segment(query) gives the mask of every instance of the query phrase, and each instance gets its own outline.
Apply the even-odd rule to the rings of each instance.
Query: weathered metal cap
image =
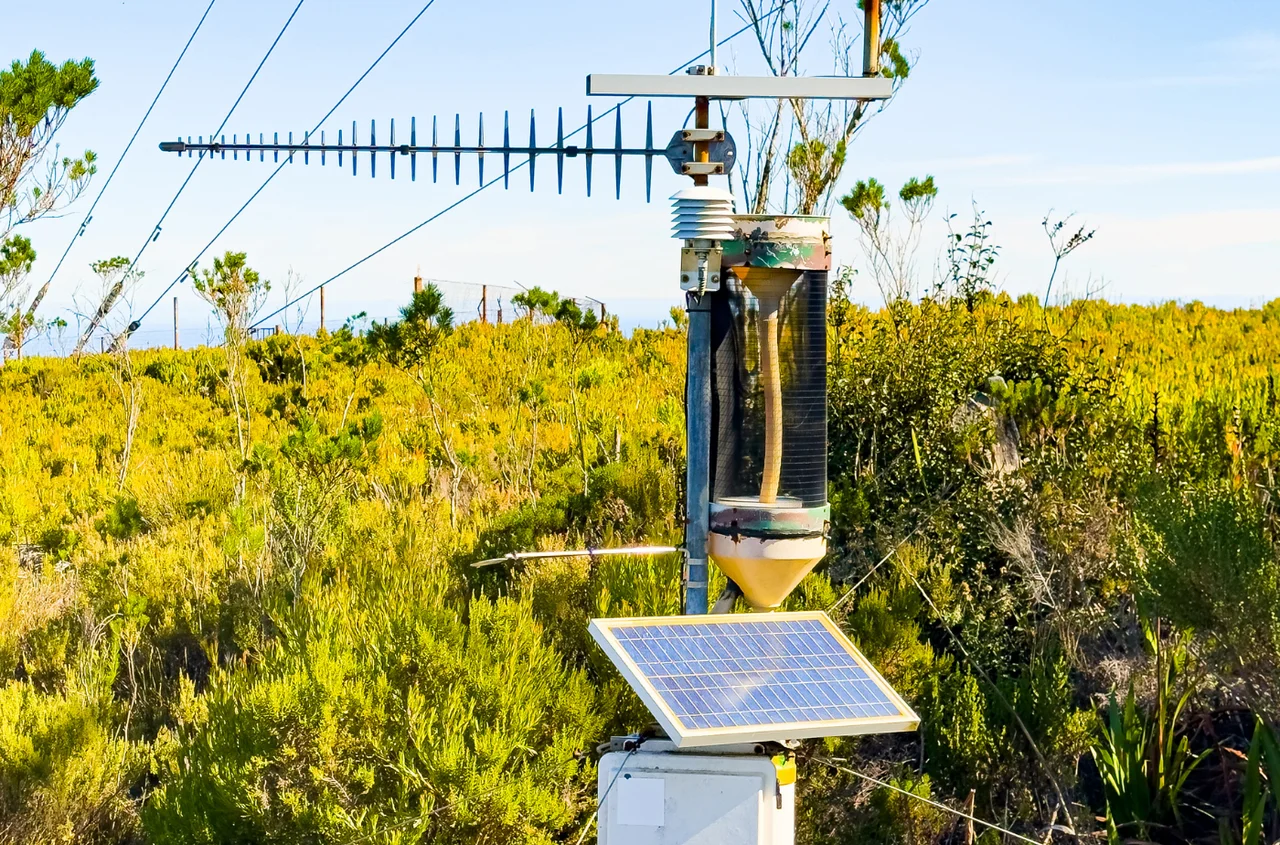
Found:
[[[830,505],[813,508],[802,507],[798,500],[782,498],[774,504],[762,504],[755,498],[730,498],[712,502],[710,510],[709,556],[741,589],[748,602],[757,609],[777,608],[825,555]]]
[[[807,270],[829,270],[831,260],[829,218],[818,216],[784,215],[734,215],[732,219],[733,235],[723,242],[723,266]]]

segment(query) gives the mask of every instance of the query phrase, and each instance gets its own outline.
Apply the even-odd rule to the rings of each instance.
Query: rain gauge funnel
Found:
[[[722,242],[725,282],[712,304],[712,492],[709,556],[741,589],[747,600],[757,609],[776,608],[824,556],[830,511],[826,491],[826,297],[830,262],[828,218],[804,216],[734,215],[732,239]]]

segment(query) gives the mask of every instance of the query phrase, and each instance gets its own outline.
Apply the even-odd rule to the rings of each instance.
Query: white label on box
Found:
[[[617,810],[616,823],[621,825],[657,827],[665,825],[665,781],[661,778],[646,778],[624,775],[617,782],[618,793],[615,806]]]

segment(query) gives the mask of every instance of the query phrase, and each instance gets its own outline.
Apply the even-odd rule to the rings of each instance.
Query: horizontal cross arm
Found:
[[[882,100],[893,95],[893,80],[886,77],[760,77],[717,75],[657,75],[591,74],[586,79],[586,94],[598,96],[688,97],[705,97],[711,99],[815,99]]]

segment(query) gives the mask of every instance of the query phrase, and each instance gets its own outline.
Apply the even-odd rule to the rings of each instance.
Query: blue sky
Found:
[[[926,277],[939,249],[942,217],[977,203],[994,221],[994,241],[1002,247],[999,284],[1009,292],[1042,291],[1052,259],[1039,222],[1051,207],[1097,229],[1097,238],[1068,261],[1065,288],[1097,287],[1111,300],[1197,299],[1232,307],[1280,297],[1280,2],[1246,0],[1216,4],[1210,17],[1201,3],[1080,0],[934,0],[916,17],[905,43],[919,61],[897,100],[865,130],[852,150],[843,181],[874,176],[893,187],[913,175],[933,174],[942,193],[919,254]],[[667,72],[705,48],[707,4],[668,0],[607,4],[560,0],[532,3],[438,0],[329,122],[329,133],[377,118],[380,134],[393,117],[401,134],[414,114],[422,127],[436,113],[449,125],[458,111],[468,132],[483,110],[489,139],[497,138],[504,108],[522,128],[532,107],[549,143],[558,106],[575,127],[585,115],[584,76],[590,72]],[[595,197],[585,199],[580,163],[568,162],[562,197],[547,161],[532,195],[523,176],[506,192],[493,187],[328,288],[330,322],[360,310],[387,315],[406,299],[413,274],[478,283],[540,285],[604,300],[629,323],[656,323],[679,298],[666,197],[684,185],[664,167],[656,167],[653,204],[644,204],[642,165],[629,162],[620,202],[612,197],[610,165],[597,168]],[[191,164],[156,150],[158,141],[214,130],[297,0],[217,0],[208,20],[57,279],[49,303],[68,308],[90,288],[89,261],[138,250]],[[272,305],[281,304],[288,270],[316,284],[474,188],[475,164],[464,162],[462,187],[426,180],[388,179],[383,161],[377,180],[314,162],[287,168],[213,248],[248,251],[251,263],[275,282]],[[93,56],[102,88],[72,114],[61,137],[65,150],[94,149],[109,170],[204,8],[204,0],[62,0],[5,11],[0,60],[43,49],[51,59]],[[228,132],[303,132],[325,112],[422,5],[421,0],[308,0],[228,125]],[[270,165],[227,160],[203,164],[141,263],[147,275],[133,301],[140,312],[270,173]],[[40,253],[34,279],[42,283],[87,208],[87,200],[66,217],[25,227]],[[853,226],[837,207],[833,220],[837,262],[861,263]],[[721,51],[721,63],[756,70],[754,44],[745,36]],[[663,138],[683,120],[687,105],[655,103],[656,135]],[[187,284],[177,290],[187,325],[203,324],[202,309]],[[629,143],[643,140],[643,103],[623,113]],[[736,27],[734,0],[720,0],[722,32]],[[168,303],[149,319],[148,330],[168,329]],[[870,303],[878,299],[868,280],[857,293]],[[853,0],[835,0],[848,17],[856,16]],[[816,50],[809,72],[828,72]]]

